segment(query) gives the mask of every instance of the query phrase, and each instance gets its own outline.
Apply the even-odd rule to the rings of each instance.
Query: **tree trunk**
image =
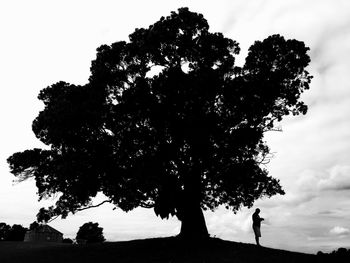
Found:
[[[181,203],[181,226],[180,237],[191,240],[196,239],[205,239],[209,237],[208,231],[206,225],[204,215],[200,205],[202,196],[201,185],[201,174],[199,169],[195,169],[199,166],[193,168],[192,172],[184,178],[184,186],[182,198]]]
[[[180,237],[181,237],[188,240],[192,240],[205,239],[209,237],[208,231],[206,225],[204,216],[199,204],[197,205],[193,205],[191,206],[190,203],[186,204],[185,205],[182,216],[181,220],[181,224]]]

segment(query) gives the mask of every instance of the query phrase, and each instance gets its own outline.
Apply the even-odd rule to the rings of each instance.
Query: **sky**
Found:
[[[16,183],[10,173],[6,159],[15,152],[36,147],[44,147],[31,130],[31,123],[44,105],[36,98],[40,90],[60,80],[76,84],[86,84],[90,73],[90,64],[96,55],[96,48],[103,44],[109,44],[122,40],[128,40],[128,36],[135,28],[146,27],[181,7],[189,7],[191,11],[202,13],[209,23],[211,32],[220,32],[240,43],[241,53],[237,60],[238,64],[243,62],[249,47],[256,41],[277,33],[285,37],[303,41],[310,49],[311,62],[308,71],[314,76],[309,90],[301,96],[309,107],[308,115],[286,118],[279,124],[283,131],[266,133],[265,138],[275,156],[266,167],[272,176],[278,179],[287,194],[257,201],[252,209],[243,208],[235,214],[231,211],[221,208],[205,214],[208,230],[212,236],[237,242],[254,243],[254,236],[251,227],[251,215],[258,206],[263,217],[261,245],[269,247],[311,253],[320,251],[328,252],[340,247],[350,248],[350,71],[350,1],[344,0],[284,0],[249,0],[206,1],[200,0],[136,1],[81,0],[39,1],[14,0],[0,2],[0,153],[0,221],[9,224],[21,224],[26,227],[35,220],[35,216],[40,207],[51,205],[54,200],[46,200],[39,203],[34,180]],[[82,211],[63,220],[58,219],[49,224],[69,237],[74,238],[80,226],[89,221],[97,222],[104,228],[104,234],[108,241],[125,240],[176,235],[180,229],[180,223],[175,217],[165,221],[157,217],[151,209],[136,209],[128,214],[107,204],[98,208]]]

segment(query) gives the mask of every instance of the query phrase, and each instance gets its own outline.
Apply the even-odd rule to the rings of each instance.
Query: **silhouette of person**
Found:
[[[259,216],[260,210],[258,207],[255,212],[254,212],[252,216],[253,224],[254,225],[252,225],[255,236],[255,238],[257,246],[260,246],[259,239],[261,236],[261,231],[260,229],[261,225],[261,221],[265,220]]]

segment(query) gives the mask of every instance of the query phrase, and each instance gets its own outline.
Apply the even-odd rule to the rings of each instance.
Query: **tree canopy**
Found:
[[[80,86],[61,81],[42,90],[38,97],[46,105],[33,122],[33,130],[38,139],[47,145],[50,149],[33,149],[13,154],[8,160],[11,172],[21,180],[34,176],[40,200],[60,193],[59,199],[54,206],[42,212],[49,217],[56,215],[65,215],[90,206],[93,198],[101,191],[109,201],[126,212],[137,207],[154,208],[155,213],[163,218],[175,214],[182,222],[182,233],[193,232],[195,236],[206,232],[202,209],[215,209],[221,204],[236,212],[243,206],[251,207],[258,198],[284,193],[278,180],[269,175],[263,164],[270,151],[264,140],[264,133],[273,130],[277,122],[287,115],[306,114],[307,107],[300,98],[303,91],[309,88],[311,77],[305,69],[310,61],[305,44],[301,41],[285,38],[279,35],[272,35],[261,41],[257,41],[250,47],[244,66],[235,66],[235,57],[240,51],[238,43],[220,33],[211,33],[204,17],[185,8],[181,8],[146,28],[137,29],[129,36],[130,42],[121,41],[108,45],[103,45],[97,49],[97,55],[91,66],[91,75],[87,84]]]
[[[24,239],[25,234],[28,229],[23,227],[22,225],[16,224],[12,225],[12,227],[9,225],[3,222],[1,222],[0,225],[0,241],[23,241]]]
[[[34,221],[34,222],[30,224],[29,229],[30,230],[35,230],[39,228],[40,224],[36,221]]]
[[[105,241],[105,239],[103,233],[103,228],[98,226],[100,225],[97,223],[89,222],[84,224],[79,228],[79,229],[76,236],[76,240],[86,240],[87,243],[100,243]]]

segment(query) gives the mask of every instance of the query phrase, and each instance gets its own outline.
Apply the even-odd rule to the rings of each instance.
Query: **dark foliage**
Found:
[[[9,234],[11,230],[11,226],[6,224],[7,223],[1,222],[0,225],[0,241],[6,241],[8,238]]]
[[[64,238],[62,241],[62,243],[69,244],[73,244],[73,240],[69,238]]]
[[[42,90],[38,97],[46,107],[33,122],[33,130],[38,139],[47,145],[48,149],[33,149],[13,154],[8,160],[11,171],[20,181],[34,176],[40,199],[61,194],[55,206],[42,210],[38,215],[38,221],[46,221],[54,215],[66,216],[90,205],[92,199],[99,192],[103,192],[110,202],[126,212],[140,206],[153,209],[162,219],[175,214],[182,222],[181,233],[191,233],[195,236],[207,235],[202,209],[214,209],[222,204],[236,212],[242,206],[251,207],[256,199],[284,193],[277,179],[270,176],[262,164],[267,161],[270,151],[263,138],[265,132],[273,130],[277,122],[289,114],[306,114],[307,107],[300,99],[301,92],[309,88],[311,77],[305,69],[310,61],[305,43],[295,40],[285,40],[281,35],[273,35],[252,45],[243,67],[234,66],[235,57],[239,52],[238,43],[218,33],[209,33],[209,25],[202,15],[191,12],[186,8],[182,8],[147,28],[136,29],[130,36],[130,42],[119,42],[97,48],[97,58],[92,62],[89,82],[82,86],[59,82]]]
[[[101,227],[99,227],[98,223],[89,222],[82,225],[77,233],[76,238],[77,241],[82,240],[86,241],[86,243],[100,243],[105,241],[105,239],[103,235],[103,228]]]
[[[36,230],[40,225],[38,222],[34,221],[34,222],[30,224],[29,229],[30,230]]]
[[[24,239],[25,234],[28,229],[23,227],[23,226],[18,224],[14,224],[12,227],[8,225],[5,223],[0,223],[0,240],[5,241],[23,241]]]
[[[338,249],[333,251],[330,253],[324,253],[321,251],[320,250],[317,254],[317,256],[319,260],[318,262],[336,262],[334,263],[341,262],[350,262],[350,249],[342,248],[338,248]]]

